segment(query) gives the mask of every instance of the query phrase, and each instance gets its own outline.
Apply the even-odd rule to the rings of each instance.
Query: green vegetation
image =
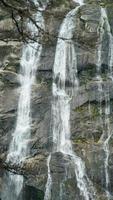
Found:
[[[91,117],[94,118],[99,116],[100,115],[98,106],[97,105],[97,101],[95,104],[94,102],[90,104]],[[88,103],[85,104],[81,106],[76,108],[74,111],[77,112],[81,113],[82,115],[88,112]]]
[[[88,139],[84,137],[80,137],[76,139],[75,138],[74,143],[78,144],[82,144],[86,143],[87,144],[91,142],[89,141],[88,140]]]
[[[62,5],[66,6],[70,6],[68,5],[70,4],[68,0],[51,0],[51,2],[52,6],[56,7],[57,5],[57,7]]]

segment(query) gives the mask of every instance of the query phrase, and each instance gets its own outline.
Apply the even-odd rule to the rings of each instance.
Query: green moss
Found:
[[[99,110],[97,106],[97,104],[95,107],[95,105],[91,107],[91,111],[92,117],[98,117],[100,115]]]
[[[81,106],[74,109],[75,112],[80,112],[78,113],[84,112],[84,106]]]
[[[65,0],[51,0],[51,5],[54,7],[58,7],[62,5],[67,6],[69,5],[69,1]]]
[[[83,137],[80,137],[76,139],[75,138],[74,143],[78,144],[89,143],[87,138]]]
[[[96,117],[98,117],[100,115],[98,105],[97,107],[97,103],[92,103],[91,105],[90,103],[90,108],[91,114],[93,118]],[[78,112],[83,114],[84,113],[88,111],[88,108],[89,104],[87,103],[83,105],[74,109],[75,112]]]
[[[88,3],[91,4],[97,4],[98,3],[99,5],[99,2],[95,2],[95,0],[89,0]]]
[[[97,145],[99,141],[102,134],[102,129],[99,129],[96,133],[95,131],[95,135],[93,135],[93,138],[81,137],[83,136],[76,138],[78,139],[73,140],[74,143],[79,145],[86,144],[86,145],[91,144],[96,144]]]

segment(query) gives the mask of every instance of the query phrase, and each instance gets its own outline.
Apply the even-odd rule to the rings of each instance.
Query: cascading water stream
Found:
[[[46,185],[46,189],[45,193],[44,200],[51,200],[51,193],[52,183],[52,179],[50,170],[50,166],[51,154],[50,154],[47,160],[48,173],[48,177]]]
[[[80,4],[81,5],[85,4],[84,3],[84,0],[72,0],[75,2]]]
[[[104,12],[103,16],[104,14],[106,28],[109,39],[109,44],[108,59],[108,63],[109,71],[108,76],[113,82],[113,36],[111,32],[111,28],[109,22],[107,14],[106,9],[102,8],[103,10],[103,14]]]
[[[30,127],[31,128],[30,106],[31,94],[32,85],[35,81],[35,76],[37,68],[38,62],[39,62],[42,48],[42,45],[38,43],[39,39],[39,36],[37,28],[31,21],[27,21],[27,29],[30,33],[33,38],[34,36],[37,41],[38,42],[29,41],[29,43],[24,45],[23,48],[21,61],[20,66],[21,64],[20,76],[19,74],[20,80],[20,84],[21,84],[19,100],[18,104],[17,117],[16,127],[14,132],[12,135],[12,140],[9,149],[6,162],[17,165],[21,163],[29,154],[29,147],[28,143],[31,135]],[[17,175],[11,174],[13,173],[8,173],[6,180],[6,189],[2,194],[2,200],[16,200],[18,199],[22,189],[23,185],[23,176]],[[37,13],[32,16],[35,20],[40,28],[44,29],[44,21],[42,15],[40,11],[37,12]],[[38,3],[38,2],[34,0],[34,3],[37,7]]]
[[[112,133],[110,125],[110,118],[109,120],[110,114],[110,102],[109,91],[109,87],[108,89],[105,93],[105,106],[106,104],[105,109],[105,122],[106,128],[107,138],[104,142],[103,144],[103,148],[105,153],[105,157],[104,164],[105,172],[106,188],[106,193],[108,200],[112,199],[111,198],[111,196],[109,190],[109,182],[110,184],[109,177],[108,164],[110,152],[109,145],[109,143]]]
[[[110,101],[109,86],[106,90],[105,95],[105,119],[106,131],[106,135],[107,139],[105,140],[103,144],[103,148],[105,153],[105,159],[104,163],[105,169],[106,188],[106,193],[108,200],[112,199],[111,198],[111,196],[109,190],[109,182],[110,184],[109,176],[108,165],[110,164],[108,164],[110,152],[109,146],[109,142],[112,135],[112,131],[110,125],[110,118],[109,120],[110,114]],[[111,33],[111,30],[106,10],[103,8],[102,7],[103,15],[103,16],[105,20],[106,29],[109,39],[109,43],[108,60],[108,64],[109,68],[108,77],[109,78],[113,81],[113,37]]]
[[[94,190],[92,184],[88,178],[85,169],[85,165],[81,158],[77,156],[73,150],[72,151],[72,146],[70,138],[70,103],[73,93],[75,87],[77,91],[78,85],[77,70],[77,58],[74,45],[72,40],[73,34],[75,27],[76,24],[75,19],[79,7],[78,7],[68,13],[61,26],[60,30],[59,37],[57,44],[55,58],[53,73],[54,73],[53,88],[52,92],[53,92],[52,112],[53,134],[53,141],[54,147],[53,152],[61,152],[65,155],[69,155],[72,160],[74,164],[74,168],[77,181],[77,185],[80,191],[80,195],[81,197],[82,195],[85,200],[93,200],[94,198]],[[48,186],[52,185],[47,183],[50,179],[52,183],[52,180],[50,177],[50,169],[49,169],[48,180],[46,185],[46,189],[45,196],[44,200],[49,200],[51,199],[49,195],[50,190],[51,188],[48,189],[47,184]],[[65,38],[64,40],[60,39],[61,38]]]
[[[107,138],[103,143],[103,147],[105,154],[104,166],[105,170],[106,188],[106,193],[108,200],[110,200],[111,196],[109,192],[109,178],[108,165],[109,153],[110,155],[109,146],[109,141],[111,137],[112,134],[110,126],[110,118],[109,120],[110,112],[110,100],[109,87],[105,89],[107,90],[105,91],[103,91],[102,86],[102,79],[100,74],[101,70],[102,58],[102,46],[103,42],[104,28],[104,24],[106,29],[109,41],[108,61],[109,70],[108,75],[108,79],[109,77],[112,81],[113,79],[113,68],[112,70],[113,64],[113,37],[111,33],[110,26],[107,15],[106,10],[105,8],[101,8],[101,18],[100,25],[101,23],[100,38],[100,43],[98,47],[97,54],[98,54],[97,65],[97,70],[98,84],[98,88],[100,99],[100,117],[102,114],[102,108],[101,106],[103,98],[103,93],[105,97],[105,120],[106,134],[105,131],[104,131],[100,140],[103,141],[103,138]]]
[[[102,57],[102,46],[103,42],[104,30],[103,28],[104,24],[104,19],[103,10],[101,7],[101,11],[100,26],[100,35],[99,42],[96,52],[97,57],[96,61],[97,71],[97,76],[96,76],[98,88],[99,100],[99,105],[100,103],[99,107],[100,115],[100,120],[102,124],[102,118],[101,120],[102,112],[102,105],[103,93],[102,82],[103,82],[102,80],[101,73]]]

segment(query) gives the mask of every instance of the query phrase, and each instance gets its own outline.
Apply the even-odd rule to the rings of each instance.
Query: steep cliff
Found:
[[[105,193],[106,187],[104,163],[105,157],[105,153],[103,149],[103,139],[100,138],[104,134],[103,138],[107,138],[105,134],[107,131],[105,111],[106,107],[106,92],[109,87],[110,103],[110,109],[111,113],[108,117],[110,121],[110,131],[112,132],[113,121],[112,117],[113,111],[113,87],[112,80],[107,75],[109,70],[108,53],[109,46],[107,33],[105,30],[104,41],[102,45],[102,68],[101,72],[102,80],[102,97],[101,104],[102,112],[100,115],[100,98],[98,90],[98,82],[96,78],[96,69],[97,59],[96,50],[100,42],[99,39],[99,35],[101,12],[100,6],[106,7],[111,28],[111,32],[113,33],[113,2],[104,0],[100,3],[95,0],[85,0],[86,5],[81,6],[77,14],[76,25],[73,38],[77,54],[78,70],[78,75],[80,84],[78,94],[71,100],[71,137],[73,148],[77,153],[85,162],[88,176],[89,176],[93,183],[96,191],[96,199],[101,200],[107,200]],[[30,151],[30,155],[21,166],[9,166],[18,174],[24,174],[24,198],[28,200],[35,199],[43,200],[44,196],[45,187],[47,180],[47,158],[54,144],[52,144],[51,121],[51,108],[52,94],[51,90],[52,82],[52,72],[54,61],[56,45],[59,29],[63,19],[69,11],[77,6],[77,3],[66,0],[59,1],[57,0],[53,1],[51,0],[43,14],[45,20],[46,30],[50,34],[44,34],[41,40],[43,47],[40,64],[39,64],[36,76],[38,78],[32,88],[31,110],[32,122],[31,133],[32,131],[32,137],[29,141]],[[8,11],[3,6],[0,9],[0,89],[0,160],[5,160],[16,122],[18,98],[20,91],[20,87],[18,79],[18,74],[20,66],[20,60],[22,49],[22,43],[17,29],[12,21]],[[53,180],[52,195],[53,193],[53,200],[59,200],[60,183],[62,182],[63,192],[64,193],[63,200],[70,200],[79,199],[79,192],[76,183],[76,178],[74,174],[73,164],[71,162],[69,156],[64,156],[61,152],[52,153],[52,158],[50,163],[50,167]],[[113,172],[113,163],[112,159],[113,153],[113,137],[111,134],[110,143],[109,167],[108,165],[110,181],[109,188],[112,195],[113,180],[112,176]],[[0,192],[2,191],[3,185],[3,174],[7,173],[3,166],[0,172]],[[70,176],[65,181],[66,170],[70,171]],[[8,42],[3,41],[7,38]]]

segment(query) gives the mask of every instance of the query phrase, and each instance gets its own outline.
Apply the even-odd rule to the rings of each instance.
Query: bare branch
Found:
[[[38,38],[39,38],[41,34],[43,39],[43,36],[48,38],[48,41],[53,42],[55,38],[55,42],[57,39],[61,39],[67,41],[67,42],[73,40],[74,43],[79,47],[83,49],[87,49],[89,51],[93,51],[95,47],[95,46],[99,44],[99,41],[93,46],[90,47],[89,45],[82,41],[78,40],[78,38],[70,38],[68,39],[63,37],[59,37],[58,35],[54,33],[50,33],[50,32],[45,30],[37,24],[37,22],[33,19],[31,11],[31,9],[36,10],[40,12],[45,12],[42,10],[38,9],[38,7],[30,0],[28,0],[29,3],[23,8],[20,6],[15,6],[7,1],[5,0],[0,0],[0,1],[5,8],[7,8],[15,25],[20,36],[20,38],[18,39],[13,39],[11,40],[17,41],[19,40],[24,42],[25,43],[32,43],[37,42],[37,37]],[[26,30],[25,32],[24,28],[23,23],[24,25],[24,19],[29,19],[36,27],[39,31],[36,31],[40,33],[39,34],[34,36],[34,37]],[[6,42],[10,41],[10,39],[4,38],[0,38],[2,41]],[[38,42],[46,44],[45,43],[47,42],[44,40],[38,40]],[[14,16],[20,16],[20,21],[16,20],[16,17]],[[50,15],[53,13],[49,12]],[[18,0],[14,1],[17,2],[17,1]],[[19,3],[21,2],[19,1],[18,1]]]

